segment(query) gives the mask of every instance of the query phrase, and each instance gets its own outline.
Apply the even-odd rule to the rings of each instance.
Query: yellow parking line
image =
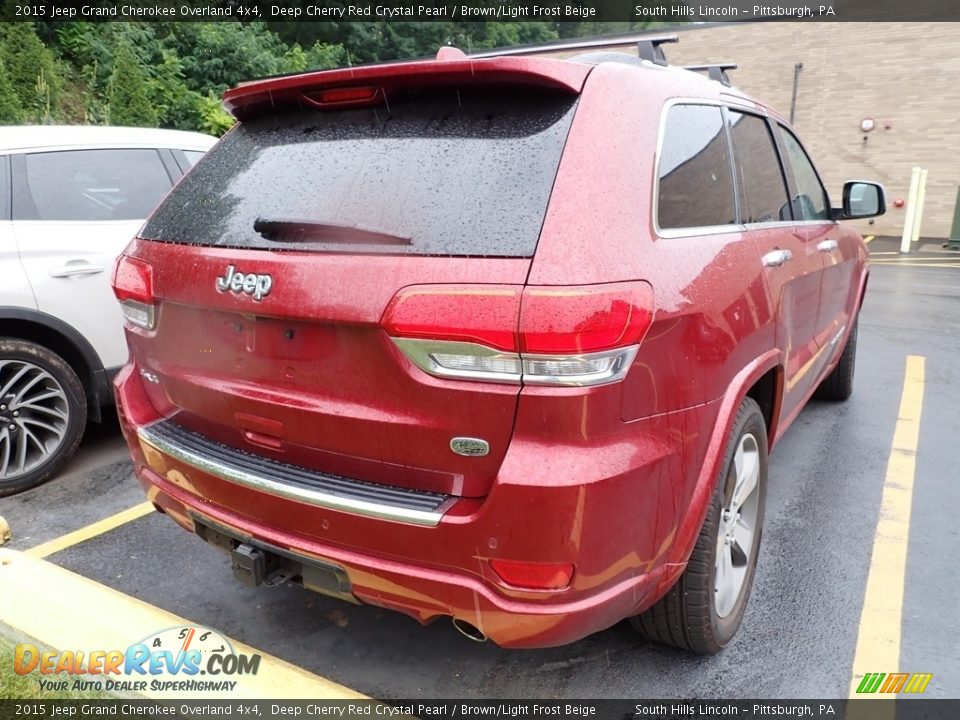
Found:
[[[890,255],[893,257],[883,257],[878,260],[882,262],[899,261],[909,262],[954,261],[960,261],[960,254],[956,255],[949,255],[945,253],[938,252],[907,255],[899,253],[887,253],[882,252],[870,254],[871,256]]]
[[[951,268],[955,269],[960,268],[960,262],[943,262],[939,263],[933,262],[905,262],[897,260],[887,260],[877,259],[872,261],[872,264],[881,265],[888,265],[906,267],[923,267],[946,268]]]
[[[82,542],[105,533],[122,525],[154,512],[154,506],[149,502],[145,502],[74,531],[26,550],[25,554],[37,558],[43,558]]]
[[[899,669],[905,571],[917,451],[924,391],[925,357],[908,355],[903,389],[886,474],[860,622],[849,693],[850,698],[858,697],[856,691],[863,674],[871,672],[895,673]],[[894,694],[868,696],[872,698],[894,698]],[[892,715],[892,703],[888,709]]]
[[[0,593],[0,629],[11,628],[17,640],[29,639],[50,648],[84,652],[87,658],[92,651],[123,650],[170,628],[197,626],[190,621],[45,561],[11,550],[0,550],[0,587],[14,590]],[[231,640],[235,652],[262,656],[256,674],[240,674],[217,678],[237,682],[236,686],[224,696],[230,699],[365,699],[363,695],[261,651]],[[196,697],[211,698],[210,692],[169,689],[151,689],[147,678],[147,689],[137,693],[152,699]],[[116,680],[138,680],[142,677],[110,676]],[[189,678],[164,676],[164,680]],[[68,677],[47,675],[45,679]]]

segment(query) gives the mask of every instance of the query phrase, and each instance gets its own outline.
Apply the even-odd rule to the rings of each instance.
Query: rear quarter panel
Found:
[[[692,232],[686,237],[659,237],[653,217],[660,128],[668,105],[678,97],[721,101],[721,86],[670,68],[645,71],[609,62],[598,66],[588,78],[568,139],[528,282],[535,285],[576,284],[645,280],[654,288],[654,321],[625,380],[620,385],[620,430],[604,429],[598,417],[598,397],[584,397],[580,413],[571,405],[565,425],[586,444],[608,434],[639,432],[644,418],[664,417],[674,454],[659,486],[637,476],[633,493],[624,494],[624,505],[635,505],[636,518],[657,528],[645,541],[657,560],[684,563],[698,532],[723,453],[730,422],[746,389],[777,362],[776,329],[758,247],[739,225],[711,234]],[[517,431],[527,429],[526,412],[539,400],[527,387],[521,394]],[[696,406],[700,411],[681,422],[671,419],[671,413]],[[648,505],[655,491],[658,512],[652,517]]]
[[[702,404],[722,397],[732,378],[751,361],[775,345],[774,327],[758,249],[736,225],[720,234],[691,233],[689,237],[658,237],[653,218],[654,191],[660,126],[668,103],[677,98],[702,98],[720,100],[720,85],[675,69],[639,69],[622,63],[598,64],[586,82],[566,146],[528,282],[534,285],[563,285],[645,280],[654,287],[655,320],[623,385],[622,419],[627,421]]]

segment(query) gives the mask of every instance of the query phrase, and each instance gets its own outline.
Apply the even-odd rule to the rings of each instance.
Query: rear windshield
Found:
[[[533,255],[576,102],[570,95],[501,92],[481,94],[447,91],[375,108],[333,111],[302,111],[259,118],[240,124],[197,164],[151,216],[140,234],[147,239],[222,247],[390,254],[527,257]]]

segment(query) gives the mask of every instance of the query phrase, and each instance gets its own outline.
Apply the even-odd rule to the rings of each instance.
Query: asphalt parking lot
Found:
[[[446,621],[423,627],[409,618],[373,607],[348,605],[293,586],[251,589],[235,583],[226,556],[179,529],[170,519],[150,512],[97,535],[99,520],[144,503],[115,422],[89,430],[82,449],[60,478],[33,491],[0,500],[0,511],[13,529],[12,549],[25,551],[85,527],[89,529],[54,547],[48,561],[229,636],[371,697],[388,698],[847,697],[852,677],[864,672],[933,672],[925,697],[960,697],[960,618],[955,611],[960,592],[960,528],[956,521],[960,500],[957,389],[960,385],[960,259],[931,254],[904,259],[876,248],[866,304],[862,311],[855,395],[843,405],[812,401],[771,456],[766,523],[757,579],[744,625],[734,643],[717,657],[701,658],[640,641],[625,623],[566,647],[534,651],[507,651],[466,640]],[[869,568],[877,537],[904,520],[903,507],[880,506],[886,493],[910,490],[907,494],[905,573],[901,591],[897,566]],[[895,431],[904,419],[905,374],[908,367],[923,367],[917,451],[896,447]],[[880,603],[895,607],[900,593],[901,626],[878,626],[864,610]],[[899,667],[872,667],[871,641],[899,647]],[[906,456],[915,467],[910,478],[890,474],[890,455]]]

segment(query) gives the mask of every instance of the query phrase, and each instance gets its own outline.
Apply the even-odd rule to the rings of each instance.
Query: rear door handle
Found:
[[[779,267],[783,265],[792,258],[792,254],[790,250],[784,250],[778,249],[766,253],[762,258],[763,265],[766,267]]]
[[[67,265],[50,269],[49,274],[55,278],[63,278],[75,276],[95,274],[100,273],[104,271],[104,267],[87,263],[82,263],[72,264],[68,263]]]
[[[821,242],[817,245],[817,249],[822,252],[830,252],[838,248],[838,242],[832,239],[828,239]]]

